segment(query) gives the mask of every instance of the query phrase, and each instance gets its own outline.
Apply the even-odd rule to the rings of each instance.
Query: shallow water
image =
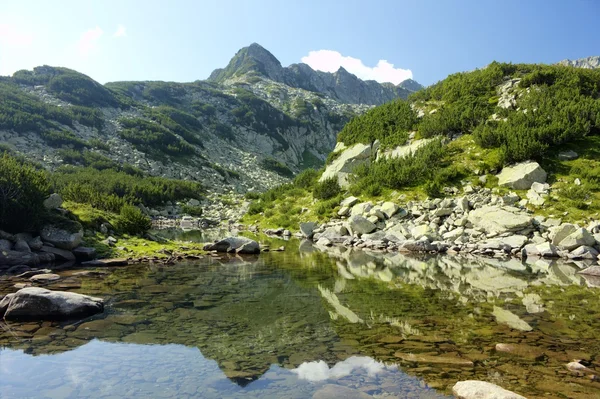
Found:
[[[62,279],[48,287],[104,297],[107,304],[105,313],[85,320],[59,323],[2,323],[0,336],[0,398],[214,397],[299,398],[359,397],[432,398],[448,395],[454,382],[467,379],[487,380],[530,397],[600,397],[600,383],[569,374],[564,365],[577,357],[596,370],[600,346],[600,306],[597,288],[576,273],[583,265],[540,262],[525,264],[515,261],[451,257],[417,258],[337,249],[326,254],[305,243],[289,242],[285,253],[264,253],[256,257],[212,257],[170,266],[147,264],[115,269],[79,269],[61,272]],[[495,317],[507,311],[532,331],[515,329]],[[0,293],[14,292],[15,279],[1,278]],[[497,352],[497,343],[513,344],[512,353]]]

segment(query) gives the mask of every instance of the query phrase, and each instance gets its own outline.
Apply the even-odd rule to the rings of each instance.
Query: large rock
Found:
[[[49,263],[55,260],[54,254],[46,253],[36,254],[38,253],[25,252],[21,252],[15,251],[9,250],[11,251],[0,251],[0,265],[7,265],[11,266],[18,265],[24,265],[31,266],[40,264]]]
[[[349,208],[353,206],[360,201],[359,200],[357,197],[351,196],[350,196],[341,201],[340,204],[341,207],[347,207]]]
[[[500,186],[504,186],[520,190],[528,190],[534,182],[545,183],[547,176],[547,174],[537,162],[528,161],[504,168],[498,176],[498,183]]]
[[[596,241],[592,234],[584,228],[578,228],[573,232],[559,242],[558,247],[565,250],[572,250],[581,246],[591,246],[595,245]]]
[[[87,261],[95,259],[97,254],[95,248],[91,247],[76,247],[72,252],[72,253],[76,258],[77,260],[82,261]]]
[[[527,399],[520,395],[502,388],[494,384],[488,382],[472,380],[468,380],[466,381],[460,381],[455,384],[452,390],[453,394],[459,399]]]
[[[349,185],[349,176],[357,166],[370,163],[372,156],[377,150],[378,145],[364,144],[358,143],[344,150],[331,164],[327,166],[323,174],[319,180],[321,182],[331,178],[336,178],[339,184],[343,188],[347,188]]]
[[[71,251],[59,248],[46,246],[43,246],[41,249],[42,252],[50,253],[55,255],[55,259],[59,260],[72,261],[76,260],[75,256]]]
[[[492,315],[493,314],[498,324],[507,324],[510,328],[522,331],[532,331],[533,329],[528,323],[523,320],[518,316],[510,311],[504,309],[496,306],[494,306]]]
[[[245,254],[256,254],[260,253],[260,245],[255,241],[245,237],[229,237],[212,244],[208,244],[204,246],[204,250],[211,251]]]
[[[557,226],[550,227],[549,232],[549,238],[553,245],[557,245],[563,240],[576,230],[577,230],[577,226],[569,223],[565,223]]]
[[[43,288],[35,287],[28,287],[20,290],[11,296],[8,300],[4,314],[0,314],[0,317],[4,316],[5,320],[49,320],[66,319],[84,317],[102,312],[104,308],[102,299],[70,292],[56,291],[51,291]]]
[[[5,251],[10,251],[12,248],[12,243],[8,240],[4,239],[0,239],[0,252]]]
[[[304,223],[300,223],[300,230],[302,234],[304,237],[309,239],[313,237],[315,227],[316,227],[317,223],[315,222],[306,222]]]
[[[376,229],[376,225],[364,217],[359,215],[353,215],[348,220],[348,224],[352,233],[361,235],[370,233]]]
[[[23,252],[31,252],[31,249],[25,240],[17,240],[13,248],[14,251]]]
[[[83,236],[83,231],[71,232],[55,226],[51,225],[47,225],[42,228],[40,234],[41,238],[44,242],[48,242],[56,246],[56,247],[68,250],[71,250],[77,247],[81,243]]]
[[[380,211],[384,214],[386,218],[390,218],[398,212],[399,208],[399,206],[392,202],[384,202],[381,206]]]
[[[53,193],[47,198],[43,201],[43,204],[46,209],[54,209],[58,208],[62,205],[63,201],[62,197],[58,194],[57,193]]]
[[[491,235],[500,234],[522,230],[532,225],[532,217],[521,213],[514,213],[504,209],[492,206],[484,206],[484,207],[476,209],[470,212],[467,219],[477,228]]]

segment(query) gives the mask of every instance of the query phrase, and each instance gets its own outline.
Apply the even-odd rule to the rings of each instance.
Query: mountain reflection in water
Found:
[[[49,289],[68,289],[107,299],[105,314],[75,323],[2,323],[0,336],[0,391],[3,397],[108,397],[112,395],[131,397],[328,397],[335,389],[341,396],[371,397],[438,397],[447,393],[457,380],[483,379],[530,397],[591,397],[600,395],[600,384],[565,373],[565,364],[575,358],[587,360],[593,368],[599,352],[600,310],[597,290],[576,272],[585,265],[539,261],[528,263],[510,260],[452,257],[414,257],[338,249],[324,253],[307,244],[289,242],[285,253],[264,253],[256,257],[227,256],[171,265],[137,265],[116,269],[97,269],[100,273],[80,275],[81,269],[61,272],[62,279],[50,285]],[[0,294],[14,291],[14,279],[0,278]],[[498,353],[494,348],[497,343],[514,344],[514,353]],[[531,332],[515,329],[514,319],[531,327]]]

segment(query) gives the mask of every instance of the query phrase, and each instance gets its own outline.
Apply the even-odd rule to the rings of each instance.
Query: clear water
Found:
[[[410,258],[398,255],[339,250],[326,254],[308,245],[289,242],[284,253],[264,253],[256,257],[212,257],[170,266],[147,264],[111,269],[78,269],[60,272],[62,279],[48,287],[103,297],[107,304],[105,313],[88,319],[66,322],[0,323],[0,398],[109,398],[113,397],[166,398],[309,398],[352,397],[436,398],[449,396],[453,384],[460,380],[477,379],[493,382],[531,398],[600,397],[600,383],[570,374],[564,365],[575,358],[583,359],[589,367],[600,369],[596,363],[600,352],[600,306],[597,287],[576,273],[582,265],[539,262],[528,264],[512,261],[444,257]],[[494,306],[509,311],[532,327],[531,331],[519,331],[494,317]],[[0,293],[14,292],[16,279],[1,278]],[[513,354],[495,351],[496,343],[517,345]]]

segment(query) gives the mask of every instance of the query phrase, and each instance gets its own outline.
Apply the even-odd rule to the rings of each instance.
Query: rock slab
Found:
[[[460,381],[455,384],[452,390],[453,394],[459,399],[526,399],[525,397],[510,391],[504,389],[494,384],[488,382],[472,380],[468,380],[466,381]]]
[[[70,292],[58,291],[51,291],[43,288],[35,287],[28,287],[20,290],[6,299],[6,296],[0,303],[0,317],[2,316],[7,320],[56,320],[80,317],[84,317],[102,312],[104,309],[103,299]]]

